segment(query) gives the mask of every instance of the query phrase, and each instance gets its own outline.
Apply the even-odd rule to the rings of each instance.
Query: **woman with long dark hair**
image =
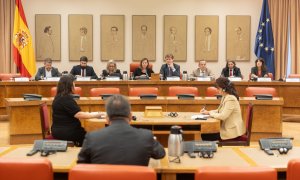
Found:
[[[265,62],[263,58],[259,58],[257,59],[256,59],[255,63],[255,67],[252,67],[251,70],[251,78],[265,77],[269,77],[267,68],[265,64]]]
[[[101,118],[101,113],[96,113],[82,112],[76,101],[74,100],[72,95],[75,87],[74,82],[74,77],[71,75],[65,75],[60,78],[57,87],[57,93],[53,101],[52,106],[52,119],[53,123],[51,128],[53,137],[56,139],[71,141],[73,141],[76,146],[82,146],[82,145],[86,132],[81,126],[79,119],[90,118]]]
[[[202,108],[201,113],[209,115],[212,117],[221,121],[220,133],[206,134],[202,134],[202,140],[211,140],[209,141],[222,140],[235,139],[242,135],[246,132],[244,123],[242,119],[242,116],[239,101],[239,97],[233,83],[229,79],[224,77],[221,77],[216,80],[216,87],[218,88],[219,92],[222,96],[221,102],[218,108],[219,109],[208,111]]]

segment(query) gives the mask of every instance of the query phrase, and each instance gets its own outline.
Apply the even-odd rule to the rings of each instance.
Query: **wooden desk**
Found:
[[[279,154],[279,152],[275,150],[272,151],[276,154],[274,156],[270,156],[268,155],[258,147],[249,147],[247,148],[239,148],[242,153],[243,153],[254,162],[256,166],[268,166],[274,168],[278,171],[281,172],[285,172],[287,167],[288,162],[290,159],[299,158],[300,158],[300,147],[295,147],[286,154]]]
[[[170,131],[171,125],[178,125],[182,126],[183,132],[183,136],[184,140],[201,140],[200,133],[216,133],[220,131],[220,124],[218,120],[213,119],[209,119],[204,121],[198,120],[192,120],[190,116],[196,113],[179,112],[177,117],[171,117],[167,115],[169,113],[164,113],[164,116],[161,118],[150,118],[144,117],[143,112],[132,112],[137,117],[137,121],[131,121],[130,125],[140,128],[148,129],[152,131],[155,136],[156,136],[158,141],[166,148],[168,144],[168,138]],[[81,119],[83,126],[87,131],[91,131],[99,129],[104,128],[106,124],[106,120],[102,119]]]
[[[168,161],[174,157],[169,157],[166,155],[163,159],[159,160],[150,159],[149,167],[154,168],[156,172],[161,174],[161,180],[176,180],[176,174],[188,173],[191,174],[195,173],[196,169],[206,166],[222,166],[237,167],[264,166],[268,166],[274,168],[279,172],[286,172],[288,161],[294,158],[300,158],[300,147],[296,146],[285,155],[269,156],[257,147],[220,147],[214,155],[212,159],[199,158],[198,156],[195,158],[189,158],[185,153],[181,158],[181,163],[170,162]],[[47,157],[42,157],[50,160],[52,164],[54,172],[59,172],[68,173],[71,168],[76,164],[77,158],[80,148],[70,148],[70,146],[66,152],[58,152]],[[0,158],[41,158],[38,153],[30,157],[26,156],[26,153],[32,149],[32,145],[24,145],[20,146],[0,147],[0,149],[5,149],[5,152],[0,153]],[[169,151],[166,149],[166,153]]]
[[[67,152],[58,152],[54,154],[52,154],[47,157],[41,157],[39,152],[36,154],[32,156],[26,156],[26,154],[32,150],[32,145],[24,146],[25,145],[21,146],[13,146],[6,152],[1,155],[0,156],[2,158],[46,158],[50,160],[52,164],[53,170],[55,172],[69,172],[69,171],[76,163],[78,154],[80,150],[80,148],[74,147],[68,147]]]
[[[9,116],[10,124],[10,144],[30,144],[36,139],[41,139],[41,134],[39,105],[43,102],[48,102],[50,114],[51,114],[51,107],[53,98],[43,98],[42,101],[24,101],[23,98],[6,98],[7,111]],[[257,140],[264,137],[280,137],[282,134],[282,112],[283,98],[273,98],[273,100],[256,100],[252,97],[241,97],[240,101],[243,119],[246,119],[246,110],[248,103],[252,103],[254,105],[253,109],[252,140]],[[156,100],[141,100],[137,97],[129,97],[130,102],[132,107],[132,111],[144,111],[145,106],[157,105],[162,106],[164,112],[182,112],[186,111],[191,112],[199,112],[203,105],[205,104],[209,110],[214,109],[219,105],[220,101],[213,97],[205,97],[207,98],[198,97],[194,100],[179,100],[175,97],[160,97]],[[91,112],[100,111],[104,111],[104,106],[105,102],[99,97],[82,97],[77,102],[83,111]]]
[[[213,81],[206,82],[196,81],[148,81],[136,80],[134,81],[87,81],[75,82],[76,86],[82,87],[82,97],[88,97],[91,88],[104,87],[115,87],[120,88],[120,92],[124,95],[128,95],[128,89],[131,87],[158,87],[160,96],[168,96],[168,88],[171,86],[186,86],[197,87],[199,92],[200,96],[205,97],[206,88],[214,85],[216,83]],[[250,86],[253,87],[274,87],[277,91],[279,97],[283,97],[284,101],[283,108],[283,114],[300,114],[300,83],[294,82],[281,82],[277,81],[269,82],[257,82],[241,81],[239,82],[234,82],[234,83],[239,95],[242,97],[245,95],[245,89]],[[7,115],[4,98],[17,98],[22,97],[24,93],[34,93],[43,95],[43,97],[50,97],[50,89],[58,84],[56,83],[58,82],[40,81],[24,82],[20,82],[0,81],[0,115]]]

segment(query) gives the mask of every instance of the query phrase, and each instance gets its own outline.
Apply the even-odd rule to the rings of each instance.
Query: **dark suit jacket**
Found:
[[[93,68],[94,67],[88,66],[86,68],[86,76],[90,76],[92,79],[96,79],[98,78]],[[75,67],[74,65],[70,73],[71,74],[75,76],[77,75],[81,75],[81,67],[80,65],[76,65]]]
[[[163,78],[165,81],[166,77],[169,77],[169,68],[167,64],[164,64],[161,66],[160,73],[161,74],[163,75]],[[180,66],[174,63],[174,65],[175,71],[171,71],[171,76],[176,76],[180,77]]]
[[[235,77],[239,77],[243,78],[240,70],[238,67],[234,67],[233,70],[233,76]],[[223,68],[221,75],[221,76],[225,77],[229,77],[229,68],[225,68],[227,67]]]
[[[136,78],[136,76],[146,75],[147,77],[151,77],[151,73],[154,73],[152,69],[148,68],[146,70],[147,74],[143,73],[141,68],[139,67],[137,68],[136,68],[133,74],[135,80]]]
[[[107,77],[108,76],[117,76],[121,78],[119,79],[122,79],[122,75],[119,69],[117,69],[115,73],[109,74],[107,70],[103,70],[102,73],[103,78]]]
[[[41,76],[46,77],[46,71],[45,67],[40,67],[38,70],[38,71],[35,77],[35,80],[41,80]],[[52,77],[60,77],[61,75],[61,74],[58,70],[57,68],[52,67],[51,72]]]
[[[135,128],[129,125],[125,120],[119,119],[115,119],[109,126],[103,129],[96,131],[88,133],[85,138],[84,143],[78,156],[78,163],[106,164],[114,164],[135,165],[139,165],[148,166],[149,161],[150,157],[157,159],[163,158],[165,156],[165,152],[163,146],[157,141],[153,139],[153,135],[150,130],[140,129]]]
[[[256,74],[254,75],[258,76],[258,68],[256,67],[252,67],[251,70],[251,74]],[[264,72],[263,70],[260,77],[264,77],[267,73],[268,76],[268,72],[266,69]]]

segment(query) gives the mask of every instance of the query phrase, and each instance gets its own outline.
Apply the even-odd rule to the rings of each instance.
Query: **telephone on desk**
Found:
[[[273,155],[275,154],[271,151],[274,150],[278,150],[280,154],[287,154],[290,149],[292,149],[292,145],[291,140],[290,138],[263,138],[259,140],[260,148],[265,151],[268,155]]]
[[[189,157],[194,158],[195,158],[195,153],[198,153],[199,157],[208,158],[212,158],[214,154],[214,152],[217,152],[217,145],[215,141],[184,141],[183,144],[183,151],[188,153]]]
[[[34,146],[32,150],[28,153],[27,152],[27,156],[31,156],[35,154],[40,151],[41,152],[41,156],[47,156],[50,154],[52,154],[58,152],[65,152],[67,149],[68,142],[67,141],[57,140],[35,140],[34,142]]]

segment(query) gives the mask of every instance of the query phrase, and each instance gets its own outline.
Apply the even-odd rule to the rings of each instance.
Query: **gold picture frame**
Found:
[[[156,59],[156,16],[154,15],[133,15],[132,18],[132,57],[133,61],[139,61],[143,58],[148,58],[149,61],[155,61]]]
[[[219,25],[219,16],[215,15],[196,15],[195,18],[195,61],[205,60],[206,61],[218,61],[218,53]]]
[[[51,58],[54,61],[60,61],[61,59],[61,16],[58,14],[36,14],[35,17],[35,34],[36,56],[36,60],[39,61],[43,61],[47,58]]]
[[[226,58],[228,62],[228,60],[241,61],[250,61],[250,45],[251,23],[251,16],[247,15],[229,15],[227,16],[226,17]]]
[[[187,59],[187,16],[185,15],[165,15],[164,18],[164,49],[163,51],[164,55],[170,53],[174,55],[174,61],[186,61]]]
[[[124,61],[125,49],[125,16],[123,15],[101,15],[100,19],[101,23],[100,27],[101,31],[101,59],[102,61],[106,61],[112,59],[116,60],[117,61]]]
[[[93,17],[92,15],[80,14],[70,14],[68,18],[69,38],[69,60],[72,61],[79,61],[79,60],[81,56],[86,56],[90,62],[90,60],[93,61]]]

